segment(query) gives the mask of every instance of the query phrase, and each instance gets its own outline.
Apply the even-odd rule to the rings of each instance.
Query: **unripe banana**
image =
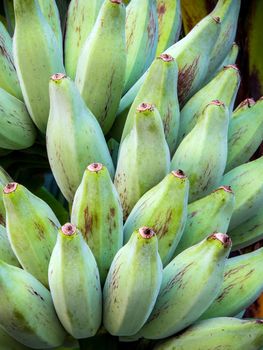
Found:
[[[16,183],[9,183],[4,188],[4,193],[3,197],[6,211],[6,226],[9,240],[13,250],[22,267],[34,276],[47,287],[48,285],[48,266],[51,254],[56,241],[57,233],[58,221],[50,207],[43,201],[39,198],[35,196],[23,186]]]
[[[73,82],[63,74],[56,74],[51,77],[50,84],[50,114],[47,129],[47,146],[48,156],[51,168],[57,183],[66,199],[72,203],[75,192],[81,181],[83,173],[88,164],[92,162],[101,162],[107,167],[112,177],[115,169],[114,168],[104,136],[100,127],[95,117],[86,106]],[[63,115],[63,123],[61,123],[61,115]]]
[[[10,94],[23,101],[22,93],[20,88],[18,79],[16,71],[14,64],[12,44],[12,39],[8,33],[4,25],[0,21],[0,87]]]
[[[127,7],[126,20],[126,28],[125,26],[126,36],[127,61],[124,92],[127,92],[143,74],[151,64],[155,56],[157,47],[158,37],[158,21],[156,5],[156,0],[131,0]]]
[[[19,267],[20,267],[20,265],[13,251],[9,241],[8,238],[6,230],[4,226],[0,225],[0,260],[1,260],[11,265],[13,265]]]
[[[263,97],[256,102],[250,99],[247,99],[241,103],[233,113],[230,122],[229,126],[228,141],[228,156],[226,168],[226,172],[248,161],[256,151],[260,145],[263,139]]]
[[[235,350],[239,350],[243,349],[248,350],[259,350],[263,343],[263,320],[242,320],[234,318],[220,317],[222,318],[215,318],[198,322],[179,335],[165,341],[154,347],[154,350],[213,350],[221,349],[224,350],[228,349]]]
[[[41,11],[37,0],[14,0],[14,5],[16,20],[16,25],[13,44],[15,65],[26,106],[32,119],[42,133],[45,133],[50,108],[48,89],[49,77],[56,72],[64,72],[62,52],[58,45],[56,37]]]
[[[218,232],[227,233],[228,226],[234,209],[235,199],[234,193],[229,186],[222,186],[207,196],[189,204],[187,210],[188,213],[185,228],[183,234],[175,251],[175,256],[182,252],[184,250],[199,242],[205,238],[208,232]]]
[[[91,250],[97,262],[102,286],[104,283],[112,261],[118,250],[122,247],[123,241],[123,219],[122,210],[118,194],[112,182],[107,168],[101,164],[97,163],[93,163],[88,166],[85,171],[80,185],[77,190],[73,201],[71,217],[71,222],[76,225],[83,235]]]
[[[227,138],[229,118],[228,108],[221,102],[216,100],[209,103],[200,115],[195,126],[192,130],[183,140],[177,149],[172,159],[171,165],[171,169],[182,169],[188,177],[190,182],[189,201],[191,202],[205,196],[218,186],[222,178],[227,160]]]
[[[216,233],[211,235],[198,244],[189,248],[173,259],[165,268],[163,272],[163,279],[160,291],[154,308],[147,322],[139,332],[140,335],[148,339],[161,339],[169,336],[185,328],[194,322],[209,306],[217,296],[223,281],[223,275],[226,257],[228,256],[231,246],[231,240],[226,234]]]
[[[154,231],[147,227],[143,227],[134,232],[126,245],[119,250],[112,263],[103,291],[103,311],[104,309],[103,322],[104,326],[112,335],[127,336],[135,334],[143,326],[150,314],[154,306],[160,287],[162,279],[162,265],[160,257],[158,253],[158,242],[156,237]]]
[[[15,20],[14,7],[13,0],[3,0],[5,15],[5,17],[7,21],[7,26],[10,36],[14,36],[13,35],[15,28]]]
[[[0,88],[0,147],[5,149],[16,150],[27,148],[33,145],[36,137],[36,130],[34,125],[27,111],[25,104],[21,101],[15,97],[4,90]]]
[[[101,323],[102,303],[102,296],[99,278],[99,273],[96,261],[89,247],[86,243],[80,231],[78,231],[74,225],[67,223],[59,230],[56,244],[52,253],[49,266],[49,282],[52,299],[58,316],[62,324],[69,334],[77,339],[90,337],[95,335]]]
[[[210,101],[216,99],[222,101],[228,108],[230,115],[232,112],[233,106],[240,82],[240,76],[239,71],[235,65],[231,65],[226,67],[225,67],[215,76],[213,80],[195,94],[188,102],[181,111],[180,118],[180,125],[177,143],[179,144],[183,139],[193,128],[196,124],[198,117],[201,112]]]
[[[0,329],[0,349],[3,350],[29,350],[31,349],[18,342],[12,337],[7,334],[1,327]]]
[[[125,38],[125,6],[121,0],[106,0],[102,6],[95,24],[83,47],[78,61],[75,82],[87,106],[96,117],[99,122],[105,135],[109,131],[114,121],[121,97],[125,80],[126,57]]]
[[[67,74],[70,78],[74,80],[76,72],[77,62],[86,39],[92,30],[94,24],[96,20],[101,6],[104,0],[71,0],[68,10],[67,17],[65,37],[65,66]]]
[[[122,205],[124,215],[124,219],[126,219],[131,210],[142,195],[162,180],[169,171],[170,156],[168,146],[165,139],[164,131],[162,121],[158,111],[152,104],[142,103],[137,109],[133,127],[122,143],[120,147],[118,160],[114,183],[119,194]]]
[[[176,144],[179,127],[180,114],[177,93],[177,82],[178,70],[177,65],[172,56],[165,54],[156,58],[149,69],[146,77],[129,111],[124,128],[121,141],[125,140],[124,139],[131,130],[133,126],[137,108],[139,104],[145,102],[153,104],[157,107],[163,122],[164,132],[171,154],[175,151]]]
[[[187,208],[189,185],[189,181],[182,171],[179,170],[173,171],[164,178],[160,183],[144,194],[136,204],[125,223],[124,228],[124,239],[126,243],[134,231],[144,225],[152,228],[156,233],[158,240],[158,250],[164,266],[169,262],[177,245],[180,240],[185,225],[187,214]]]
[[[182,22],[181,13],[180,0],[157,0],[156,6],[157,4],[158,26],[158,41],[156,53],[157,56],[163,53],[163,51],[178,41],[179,36],[181,31],[181,26]]]
[[[8,334],[18,341],[25,345],[35,349],[48,349],[62,345],[66,334],[59,321],[55,312],[50,293],[37,279],[24,270],[7,264],[0,260],[0,296],[1,302],[0,325]]]
[[[263,291],[263,283],[262,279],[263,271],[263,248],[253,251],[253,252],[228,259],[225,266],[224,275],[224,280],[217,297],[206,311],[202,315],[199,319],[205,319],[224,316],[234,316],[252,304],[260,295]]]
[[[110,138],[107,143],[109,150],[114,166],[115,168],[117,165],[117,161],[119,148],[120,144],[114,138]]]
[[[6,220],[6,213],[4,204],[3,199],[3,190],[4,186],[13,181],[12,179],[4,169],[0,166],[0,225],[1,225],[5,226]]]
[[[235,205],[233,214],[230,221],[229,230],[231,230],[247,220],[256,214],[263,204],[263,184],[262,180],[263,162],[263,156],[258,159],[242,165],[233,169],[229,172],[224,175],[221,181],[222,184],[229,184],[232,188],[235,194]]]

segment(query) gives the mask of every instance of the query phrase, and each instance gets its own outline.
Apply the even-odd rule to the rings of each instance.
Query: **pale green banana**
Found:
[[[55,74],[50,81],[50,114],[47,129],[47,146],[48,156],[51,168],[57,183],[66,199],[72,203],[75,192],[81,181],[83,173],[88,164],[92,162],[101,162],[107,167],[112,177],[115,169],[114,168],[104,136],[100,127],[95,117],[86,106],[73,82],[63,74]],[[61,123],[61,117],[63,114],[63,123]]]
[[[158,41],[156,53],[157,56],[163,53],[163,51],[178,41],[179,35],[180,35],[182,22],[180,0],[157,0],[156,3],[157,7],[158,23]]]
[[[157,47],[158,37],[158,22],[156,4],[156,0],[131,0],[127,8],[125,32],[126,30],[126,39],[127,61],[125,80],[124,92],[128,91],[143,74],[151,64],[155,56]]]
[[[179,335],[167,340],[153,348],[156,350],[220,350],[218,349],[227,350],[259,350],[263,343],[263,321],[259,320],[242,320],[234,318],[220,317],[222,318],[215,318],[198,322]]]
[[[26,106],[32,119],[42,133],[45,133],[50,107],[48,89],[49,79],[51,75],[57,72],[64,72],[62,52],[58,45],[56,37],[50,26],[43,15],[38,4],[37,0],[14,0],[14,5],[16,20],[16,25],[13,44],[15,65]]]
[[[255,103],[252,99],[247,99],[241,103],[233,113],[230,120],[228,138],[228,156],[227,160],[226,171],[228,171],[248,161],[253,155],[257,149],[260,145],[263,139],[263,97]]]
[[[233,192],[229,186],[222,186],[207,196],[188,205],[187,212],[187,219],[184,231],[181,239],[175,251],[175,256],[194,244],[198,243],[205,238],[208,232],[218,232],[227,233],[228,226],[234,209],[235,197]]]
[[[102,311],[102,294],[99,279],[99,273],[96,261],[89,247],[86,243],[80,231],[78,231],[74,225],[67,223],[58,232],[57,241],[51,256],[49,267],[49,282],[52,299],[58,316],[63,326],[67,331],[71,335],[76,339],[87,338],[95,335],[101,323]]]
[[[6,220],[6,213],[4,204],[3,199],[3,188],[9,183],[13,181],[12,179],[4,169],[0,166],[0,225],[1,225],[5,226]]]
[[[69,75],[74,81],[77,67],[77,62],[86,39],[92,30],[94,24],[96,20],[101,6],[104,0],[72,0],[69,6],[67,16],[66,30],[65,37],[65,66],[68,77]]]
[[[15,20],[14,7],[13,0],[3,0],[4,7],[6,20],[7,20],[7,25],[10,36],[11,35],[12,37],[15,29]]]
[[[121,97],[125,80],[126,57],[125,38],[125,5],[119,0],[105,0],[100,10],[95,24],[82,49],[77,65],[76,77],[75,82],[87,106],[96,117],[99,122],[105,135],[109,131],[114,121]]]
[[[158,250],[164,266],[169,262],[180,239],[183,232],[187,216],[187,209],[189,186],[189,181],[182,171],[178,170],[177,171],[173,171],[164,178],[160,183],[144,194],[136,204],[125,223],[124,228],[124,241],[127,242],[134,231],[144,225],[152,228],[156,233],[158,240]]]
[[[56,315],[50,293],[37,279],[24,270],[7,264],[0,260],[0,296],[1,302],[0,325],[7,333],[18,341],[27,346],[37,349],[48,349],[62,345],[66,334],[61,325]]]
[[[100,274],[100,279],[103,286],[108,272],[112,261],[118,250],[122,247],[123,241],[123,219],[122,210],[118,194],[112,182],[107,168],[101,164],[97,163],[93,163],[88,166],[84,173],[81,183],[76,192],[72,207],[71,222],[76,225],[83,235],[97,261]]]
[[[119,194],[123,209],[124,219],[126,219],[131,210],[142,195],[162,180],[169,171],[170,155],[168,146],[165,138],[162,120],[158,111],[152,104],[143,103],[138,106],[132,130],[125,138],[120,147],[117,166],[114,183]]]
[[[240,76],[239,71],[235,65],[231,65],[225,67],[215,76],[213,80],[196,93],[188,102],[181,111],[180,118],[180,125],[177,143],[179,144],[188,133],[192,130],[196,123],[199,115],[206,105],[211,101],[215,99],[222,101],[228,108],[230,114],[231,114],[236,96],[239,87],[240,81]]]
[[[20,265],[13,251],[9,241],[8,238],[6,230],[4,226],[0,225],[0,260],[1,260],[11,265],[13,265],[19,267],[20,267]]]
[[[49,206],[39,198],[34,195],[22,185],[15,183],[9,183],[4,188],[4,193],[3,198],[6,211],[6,226],[9,240],[13,250],[22,267],[34,276],[47,287],[48,285],[48,266],[53,247],[55,245],[59,223],[55,215]]]
[[[252,304],[260,295],[263,291],[263,282],[262,278],[263,272],[263,248],[253,251],[253,252],[228,259],[225,266],[224,276],[224,280],[217,297],[207,310],[202,315],[200,319],[205,319],[224,316],[234,316]]]
[[[233,214],[230,221],[229,230],[231,230],[255,215],[258,211],[263,205],[263,185],[262,181],[263,161],[263,155],[260,158],[245,164],[239,166],[233,169],[229,172],[224,175],[221,181],[221,184],[229,184],[232,188],[235,194],[235,205]]]
[[[227,157],[227,138],[229,118],[228,108],[221,102],[216,100],[209,103],[200,115],[195,126],[187,136],[183,140],[177,149],[171,161],[171,169],[182,169],[188,177],[190,182],[189,201],[191,202],[207,195],[219,185],[225,168]],[[223,183],[228,185],[228,182]]]
[[[228,256],[231,246],[231,240],[226,234],[218,233],[214,233],[196,245],[189,248],[176,257],[167,265],[163,271],[163,280],[157,300],[153,310],[147,322],[138,334],[147,339],[161,339],[170,336],[192,324],[209,306],[217,296],[223,281],[223,275],[226,257]]]
[[[116,255],[113,261],[108,275],[105,284],[103,292],[103,325],[111,335],[126,336],[135,334],[143,325],[149,316],[154,306],[160,287],[162,279],[162,265],[160,257],[158,253],[158,242],[156,237],[154,231],[147,227],[142,227],[135,231],[128,242]]]
[[[20,88],[18,79],[16,71],[14,64],[12,44],[12,39],[8,33],[4,25],[0,21],[0,87],[10,94],[23,101],[22,93]]]
[[[25,104],[21,101],[1,88],[0,89],[0,147],[5,149],[16,150],[27,148],[33,145],[36,137],[36,129],[27,111]]]
[[[31,349],[18,342],[12,337],[7,334],[1,327],[0,329],[0,349],[3,350],[29,350]]]
[[[155,105],[159,112],[163,122],[165,136],[171,153],[175,152],[180,116],[179,105],[177,95],[177,82],[178,70],[177,65],[172,56],[165,54],[156,58],[155,60],[149,69],[145,80],[136,97],[129,111],[124,128],[121,141],[123,141],[132,128],[134,123],[134,119],[136,115],[136,109],[140,103],[146,102]]]

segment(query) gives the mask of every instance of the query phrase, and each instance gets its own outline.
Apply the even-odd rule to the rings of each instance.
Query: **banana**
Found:
[[[78,61],[77,66],[75,83],[88,107],[98,120],[105,135],[109,131],[114,121],[121,97],[125,80],[126,57],[125,38],[125,5],[119,0],[106,0],[102,6],[95,24],[92,31],[85,42]]]
[[[16,71],[14,64],[12,44],[12,39],[8,33],[4,25],[0,21],[0,88],[4,90],[18,99],[23,100],[22,93],[20,88],[18,79]]]
[[[37,279],[24,270],[7,264],[0,260],[0,296],[1,302],[0,325],[7,333],[19,342],[29,347],[37,349],[48,349],[62,345],[66,334],[58,320],[52,301],[50,293]]]
[[[3,190],[4,186],[13,181],[12,179],[4,169],[0,166],[0,225],[1,225],[5,226],[6,220],[6,213],[4,204],[3,199]]]
[[[59,229],[57,241],[51,256],[49,267],[49,282],[52,299],[58,316],[62,324],[69,334],[78,339],[90,337],[95,335],[101,323],[102,311],[102,296],[99,278],[99,273],[96,261],[89,247],[84,240],[80,231],[78,231],[74,225],[67,223]]]
[[[180,120],[180,125],[177,143],[178,145],[188,133],[192,130],[196,123],[199,115],[206,105],[213,99],[217,99],[223,102],[228,108],[231,115],[236,96],[240,83],[240,76],[239,71],[235,65],[231,65],[225,67],[215,76],[213,80],[197,92],[188,102],[181,111]]]
[[[118,194],[112,182],[108,171],[106,167],[99,163],[93,163],[88,166],[85,171],[80,185],[77,190],[73,201],[71,217],[71,222],[76,225],[83,235],[96,259],[100,275],[101,283],[103,286],[112,261],[118,250],[122,247],[123,241],[123,219],[122,210]]]
[[[124,242],[127,243],[133,231],[144,225],[151,227],[156,233],[158,240],[158,250],[164,266],[168,264],[179,241],[183,232],[187,216],[187,207],[189,187],[189,181],[183,172],[179,170],[173,171],[164,178],[160,183],[144,194],[136,204],[125,223],[124,228]]]
[[[175,256],[193,245],[198,243],[206,237],[207,232],[218,232],[227,233],[228,226],[234,209],[235,199],[234,193],[229,186],[222,186],[217,189],[207,196],[188,205],[187,211],[188,213],[185,227],[183,234],[175,251]]]
[[[179,105],[177,95],[177,82],[178,70],[177,65],[172,56],[165,54],[157,57],[149,69],[147,76],[134,101],[130,109],[125,123],[121,141],[129,134],[133,126],[136,113],[136,107],[145,101],[148,103],[154,104],[157,108],[163,121],[164,132],[171,153],[175,152],[180,116]]]
[[[124,219],[126,219],[131,210],[142,195],[162,180],[169,171],[170,157],[169,149],[165,137],[162,121],[158,111],[152,104],[143,103],[138,105],[133,127],[122,143],[120,147],[114,183],[119,194],[123,210]]]
[[[0,260],[1,260],[11,265],[13,265],[19,267],[20,267],[20,265],[13,251],[9,241],[8,238],[6,230],[4,226],[0,225]]]
[[[36,129],[27,111],[25,104],[21,101],[1,88],[0,89],[0,147],[5,149],[16,150],[27,148],[33,145],[35,141],[36,137]]]
[[[177,149],[171,161],[171,169],[182,169],[188,177],[190,182],[189,201],[191,202],[205,196],[218,186],[221,180],[225,168],[227,157],[227,138],[229,118],[228,108],[221,102],[216,100],[209,103],[200,115],[195,126],[187,136],[183,140]],[[207,148],[209,144],[209,149]],[[195,155],[193,159],[193,154]],[[228,182],[223,182],[227,184]]]
[[[263,343],[263,321],[254,319],[248,320],[241,320],[236,318],[220,317],[207,320],[201,321],[193,325],[181,334],[167,340],[154,347],[154,350],[201,350],[217,350],[221,349],[224,350],[228,349],[235,350],[239,350],[243,349],[248,350],[259,350]]]
[[[51,168],[57,183],[63,194],[68,201],[72,203],[75,192],[81,181],[83,173],[88,164],[92,162],[101,162],[107,167],[112,177],[115,169],[114,168],[104,136],[100,127],[95,117],[86,106],[73,82],[63,74],[54,74],[50,80],[50,114],[47,129],[47,148],[48,156]],[[61,123],[61,115],[63,115],[63,123]]]
[[[13,36],[13,35],[15,28],[15,20],[14,7],[13,0],[3,0],[4,9],[5,13],[5,17],[7,21],[7,27],[10,35]]]
[[[233,169],[224,175],[221,181],[222,184],[229,184],[232,188],[235,194],[235,205],[233,214],[230,221],[229,230],[233,229],[247,220],[256,214],[258,210],[262,207],[263,203],[263,184],[261,176],[263,169],[263,155],[260,158],[245,164],[239,166]]]
[[[158,243],[157,238],[153,230],[147,227],[142,227],[135,231],[128,242],[116,255],[112,263],[103,291],[103,325],[111,335],[126,336],[135,334],[145,323],[153,308],[160,288],[162,277],[162,265],[160,257],[158,253]]]
[[[260,145],[263,139],[263,97],[255,103],[254,100],[247,99],[241,103],[233,113],[230,122],[229,126],[228,141],[228,156],[227,160],[226,171],[228,171],[248,161],[253,155],[256,151]]]
[[[22,267],[34,276],[47,287],[48,285],[48,266],[51,253],[56,241],[57,229],[59,222],[50,208],[46,203],[34,195],[22,185],[13,182],[6,185],[3,190],[4,193],[3,198],[6,211],[6,226],[9,240],[13,250],[18,260]]]
[[[263,291],[263,283],[262,279],[263,269],[263,248],[262,248],[252,252],[228,259],[225,266],[224,276],[224,280],[219,293],[217,297],[206,311],[202,315],[200,319],[206,319],[216,317],[228,316],[231,317],[236,315],[243,310],[249,307],[260,295]]]
[[[18,342],[13,338],[7,334],[4,330],[0,328],[0,349],[3,350],[29,350],[31,349]]]
[[[181,15],[181,11],[180,0],[157,0],[156,6],[157,4],[158,26],[158,42],[156,52],[156,56],[161,55],[163,51],[178,41],[181,30],[182,20]]]
[[[31,117],[38,128],[42,133],[45,133],[50,108],[48,91],[49,77],[56,72],[64,72],[62,52],[59,46],[55,35],[42,13],[37,0],[14,0],[14,6],[16,21],[16,25],[13,42],[14,60],[25,103]]]
[[[158,21],[156,5],[156,0],[131,0],[127,7],[126,18],[126,24],[125,28],[126,34],[127,64],[126,68],[124,92],[127,92],[143,74],[151,64],[155,56],[158,42]]]
[[[115,167],[117,166],[117,162],[119,147],[119,142],[117,142],[114,138],[110,138],[107,143],[110,153],[114,166]]]
[[[69,5],[67,17],[65,37],[65,53],[65,66],[67,74],[70,78],[74,80],[76,72],[77,62],[86,39],[92,30],[94,24],[96,20],[101,6],[104,0],[93,0],[89,1],[83,0],[72,0]]]
[[[223,276],[225,261],[229,253],[231,246],[231,240],[226,234],[218,233],[214,233],[196,245],[189,248],[176,257],[167,265],[163,271],[163,280],[157,300],[153,310],[148,320],[139,333],[143,337],[147,339],[161,339],[169,336],[185,328],[195,321],[209,306],[217,296],[223,281]]]

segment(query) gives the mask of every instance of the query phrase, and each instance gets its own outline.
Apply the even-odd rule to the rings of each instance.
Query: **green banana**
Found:
[[[202,321],[195,324],[179,335],[169,339],[154,347],[154,350],[201,350],[220,350],[218,349],[227,350],[239,350],[243,349],[248,350],[259,350],[263,343],[263,321],[254,319],[248,320],[242,320],[235,318],[221,317]]]
[[[238,55],[239,51],[239,47],[234,41],[231,47],[224,60],[219,67],[215,72],[207,81],[204,85],[205,85],[215,77],[224,67],[232,65],[235,65]]]
[[[0,88],[4,90],[18,99],[23,100],[22,93],[20,88],[18,79],[16,71],[14,64],[12,44],[12,39],[8,33],[4,25],[0,21]]]
[[[62,52],[58,45],[55,35],[42,13],[37,0],[14,0],[14,6],[16,21],[16,25],[13,44],[15,65],[26,106],[32,119],[41,132],[45,133],[50,108],[48,90],[49,77],[56,72],[64,72]]]
[[[110,153],[114,166],[115,167],[117,166],[117,162],[119,147],[119,142],[117,142],[114,138],[110,138],[107,143]]]
[[[260,145],[263,139],[263,97],[256,102],[250,99],[247,99],[241,103],[233,113],[230,122],[229,126],[228,141],[228,156],[227,160],[226,171],[228,171],[248,161],[253,155],[257,149]]]
[[[157,57],[149,69],[146,78],[137,95],[129,111],[123,130],[121,142],[123,141],[125,137],[129,134],[133,126],[136,113],[136,107],[145,101],[148,103],[154,104],[157,108],[163,121],[164,132],[171,153],[175,152],[180,116],[179,105],[177,95],[177,82],[178,70],[177,65],[172,56],[165,54]]]
[[[259,241],[263,238],[263,207],[262,207],[257,210],[257,211],[255,215],[250,217],[249,219],[245,221],[241,224],[237,226],[233,229],[228,232],[228,233],[231,238],[233,243],[232,250],[242,249],[243,248],[251,245]]]
[[[205,238],[208,232],[218,232],[227,233],[228,226],[234,209],[235,197],[233,192],[229,186],[222,186],[207,196],[189,204],[187,210],[188,213],[185,228],[182,237],[175,251],[175,256],[194,244],[198,243]]]
[[[176,257],[167,265],[163,271],[163,280],[157,300],[153,310],[149,318],[138,334],[147,339],[161,339],[170,336],[192,324],[209,306],[217,296],[223,281],[223,276],[225,261],[229,253],[231,246],[231,240],[226,234],[218,233],[214,233],[196,245],[189,248]]]
[[[68,9],[66,27],[65,38],[65,66],[67,74],[71,79],[75,79],[76,70],[77,66],[77,62],[86,39],[92,30],[94,24],[96,20],[101,6],[104,0],[93,0],[89,1],[83,0],[72,0],[70,4]]]
[[[13,35],[15,28],[15,20],[14,7],[13,0],[3,0],[4,9],[5,11],[5,15],[7,22],[7,27],[10,35],[13,36]]]
[[[261,175],[262,177],[263,165],[263,155],[261,157],[255,160],[245,164],[239,166],[233,169],[224,175],[221,181],[222,184],[228,183],[232,188],[235,194],[235,205],[233,214],[230,221],[229,230],[233,229],[250,218],[256,214],[258,210],[262,207],[263,203],[263,185]]]
[[[156,0],[131,0],[127,7],[126,18],[126,24],[125,28],[126,34],[127,63],[126,68],[124,92],[127,92],[143,74],[151,64],[155,56],[158,42],[158,21],[156,5]]]
[[[114,121],[121,97],[125,80],[126,57],[125,40],[125,5],[119,0],[106,0],[102,6],[95,24],[82,49],[77,65],[76,77],[75,82],[86,104],[98,120],[105,135],[109,131]]]
[[[40,282],[26,271],[16,267],[12,266],[0,261],[0,296],[1,302],[0,325],[9,335],[26,346],[38,349],[48,349],[62,345],[66,334],[58,320],[52,301],[50,293]]]
[[[36,130],[34,125],[27,111],[25,104],[21,101],[1,88],[0,89],[0,147],[5,149],[16,150],[27,148],[33,145],[35,141],[36,137]]]
[[[1,225],[5,226],[6,220],[6,212],[3,200],[3,188],[9,183],[13,181],[12,179],[4,169],[0,166],[0,225]]]
[[[50,208],[46,203],[34,195],[22,185],[13,182],[6,185],[3,191],[4,193],[3,198],[6,211],[6,226],[9,240],[13,250],[22,267],[34,276],[47,287],[48,285],[48,266],[51,253],[56,241],[57,229],[59,222]]]
[[[135,231],[126,245],[119,250],[113,261],[103,289],[103,325],[111,335],[126,336],[135,334],[145,323],[153,308],[160,288],[162,277],[162,265],[160,257],[158,253],[158,241],[153,230],[147,227],[142,227]]]
[[[217,99],[223,102],[228,108],[231,115],[236,95],[239,87],[240,81],[240,76],[239,71],[235,65],[231,65],[225,67],[215,76],[213,80],[196,93],[188,102],[181,111],[180,120],[180,125],[177,143],[179,144],[188,133],[192,130],[196,123],[199,115],[206,105],[213,99]]]
[[[165,137],[162,121],[158,111],[152,104],[142,103],[137,108],[137,112],[134,120],[134,124],[132,129],[121,144],[119,152],[117,167],[115,175],[114,183],[119,194],[123,210],[124,219],[126,219],[131,210],[142,195],[162,180],[169,171],[170,155],[168,146]]]
[[[95,117],[86,106],[73,82],[63,74],[54,74],[50,80],[50,114],[47,129],[47,146],[48,156],[51,168],[58,185],[66,199],[72,203],[75,192],[81,181],[83,173],[87,165],[92,162],[101,162],[107,167],[112,177],[115,169],[114,168],[104,136],[100,127]],[[61,123],[61,115],[63,115],[63,123]]]
[[[181,26],[182,22],[181,13],[180,0],[157,0],[156,4],[157,8],[158,22],[158,42],[156,51],[156,55],[159,56],[165,50],[176,42],[177,42],[181,31]]]
[[[224,280],[217,297],[206,311],[202,315],[200,319],[206,319],[215,317],[230,316],[230,317],[234,316],[252,304],[260,295],[263,291],[263,283],[262,279],[263,269],[263,248],[253,251],[253,252],[228,259],[225,266],[224,276]]]
[[[218,186],[221,180],[225,168],[227,157],[227,138],[229,118],[228,108],[221,102],[216,100],[209,103],[202,112],[199,117],[195,126],[187,136],[183,140],[177,149],[171,161],[171,169],[175,169],[179,168],[183,170],[188,177],[190,182],[189,201],[191,202],[205,196]],[[207,145],[213,145],[208,150]]]
[[[1,260],[11,265],[13,265],[19,267],[20,267],[20,265],[13,251],[9,241],[8,238],[6,230],[4,226],[0,225],[0,260]]]
[[[112,261],[118,250],[122,247],[123,241],[123,219],[122,210],[118,194],[112,182],[108,171],[106,167],[99,163],[93,163],[88,166],[84,173],[81,183],[76,192],[72,207],[71,222],[76,225],[83,235],[96,259],[99,269],[101,283],[103,286]]]
[[[0,349],[3,350],[29,350],[31,349],[18,342],[12,337],[7,334],[4,330],[0,328]]]
[[[86,243],[81,234],[74,225],[67,223],[59,229],[57,241],[51,256],[49,267],[49,282],[52,299],[58,316],[62,324],[69,334],[77,339],[90,337],[95,335],[101,323],[102,303],[102,296],[99,278],[99,273],[96,261],[89,247]]]
[[[128,241],[133,231],[144,225],[151,227],[156,233],[158,240],[158,250],[164,266],[168,264],[180,239],[183,232],[187,216],[187,207],[189,187],[189,181],[182,171],[178,170],[177,171],[173,171],[164,178],[160,183],[144,194],[136,204],[125,223],[124,228],[124,242]]]

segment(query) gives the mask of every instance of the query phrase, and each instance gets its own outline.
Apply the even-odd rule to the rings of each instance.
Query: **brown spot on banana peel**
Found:
[[[180,70],[179,68],[178,77],[178,96],[179,102],[181,106],[185,103],[188,96],[188,92],[189,92],[192,86],[198,65],[199,60],[201,56],[197,56],[193,61],[191,64],[183,66]]]
[[[8,194],[13,192],[17,189],[18,185],[18,183],[14,182],[10,183],[8,183],[3,189],[4,194]]]
[[[207,240],[217,240],[221,242],[225,248],[228,248],[232,243],[231,239],[227,234],[216,232],[218,233],[214,233],[207,238]]]
[[[71,236],[75,234],[76,232],[76,226],[70,223],[67,223],[61,227],[61,230],[63,234],[67,236]]]
[[[148,39],[147,46],[150,48],[152,48],[154,44],[155,40],[155,38],[157,30],[157,25],[153,11],[154,11],[154,7],[152,5],[150,11],[150,16],[147,27]]]

